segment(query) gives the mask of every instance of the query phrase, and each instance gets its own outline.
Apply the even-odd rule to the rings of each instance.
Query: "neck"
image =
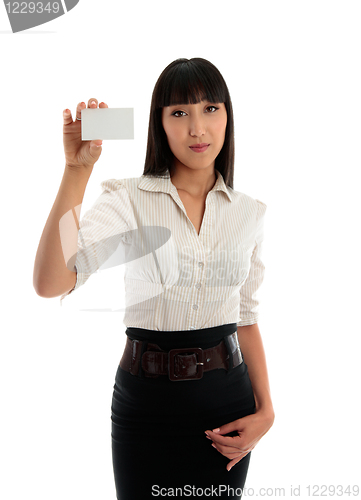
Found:
[[[183,168],[177,167],[171,179],[172,184],[179,190],[185,191],[192,196],[196,198],[202,197],[206,197],[208,193],[213,187],[217,179],[217,175],[213,166],[200,170],[191,169],[187,167]]]

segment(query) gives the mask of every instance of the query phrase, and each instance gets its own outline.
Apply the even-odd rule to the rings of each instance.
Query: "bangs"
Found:
[[[155,103],[155,108],[161,108],[173,105],[192,104],[196,104],[202,101],[208,101],[214,103],[227,102],[227,88],[222,76],[217,69],[211,64],[200,65],[187,61],[179,64],[169,70],[162,80],[162,84],[157,95],[158,97]]]

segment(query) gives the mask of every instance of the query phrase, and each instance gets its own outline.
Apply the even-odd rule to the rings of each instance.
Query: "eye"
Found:
[[[185,111],[177,110],[172,113],[172,116],[178,117],[186,115]],[[216,112],[219,108],[213,105],[211,105],[206,108],[207,109],[214,109],[211,111],[206,111],[212,113]],[[183,113],[183,115],[179,115],[182,113]]]
[[[178,111],[174,111],[172,114],[172,116],[176,116],[177,118],[177,114],[180,113],[184,113],[185,115],[185,112],[184,111],[176,110]]]
[[[212,105],[210,106],[208,106],[207,109],[212,108],[214,108],[214,111],[211,112],[213,113],[220,108],[217,107]]]

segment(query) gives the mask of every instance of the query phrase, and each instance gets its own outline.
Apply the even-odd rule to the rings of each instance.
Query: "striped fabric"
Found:
[[[60,305],[64,298],[85,283],[93,273],[99,269],[126,262],[124,273],[126,307],[123,320],[125,326],[167,331],[199,329],[232,323],[242,326],[257,323],[259,315],[259,303],[257,292],[263,280],[265,268],[261,256],[263,236],[264,217],[267,206],[263,202],[227,187],[219,170],[215,170],[217,181],[207,195],[204,215],[199,235],[187,215],[183,204],[168,174],[161,177],[144,176],[122,179],[109,179],[101,183],[103,192],[80,220],[78,235],[78,251],[75,263],[77,278],[75,287],[60,297]]]

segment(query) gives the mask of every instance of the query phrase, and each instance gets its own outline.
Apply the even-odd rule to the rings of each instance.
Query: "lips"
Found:
[[[193,149],[194,148],[202,148],[210,145],[207,143],[201,143],[199,144],[195,144],[189,147]]]
[[[204,152],[208,149],[209,145],[210,144],[204,143],[200,143],[202,144],[197,144],[190,146],[190,149],[194,152],[199,153]]]

